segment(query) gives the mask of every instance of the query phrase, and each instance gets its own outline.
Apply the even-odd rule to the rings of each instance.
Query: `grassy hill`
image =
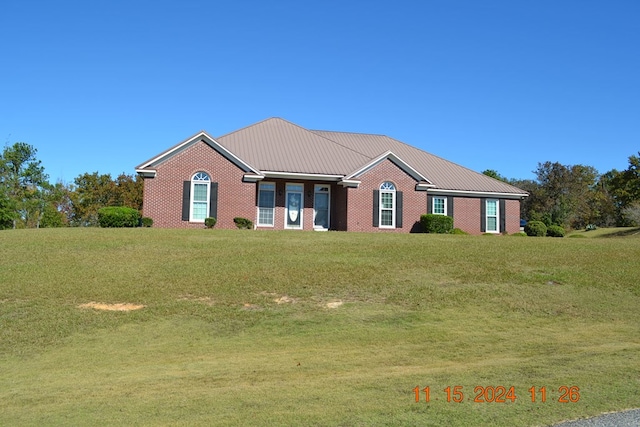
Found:
[[[622,238],[565,239],[479,236],[135,229],[49,229],[0,232],[0,425],[368,425],[533,426],[640,406],[640,282],[638,278],[640,239],[637,234]],[[429,402],[425,402],[425,387],[429,387]]]

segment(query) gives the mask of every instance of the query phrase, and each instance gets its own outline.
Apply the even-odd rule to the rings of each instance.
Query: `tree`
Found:
[[[74,180],[74,185],[70,197],[72,205],[70,220],[72,226],[98,226],[98,210],[103,207],[120,206],[129,207],[140,210],[142,206],[142,193],[143,179],[122,173],[114,181],[109,174],[101,174],[95,172],[90,174],[86,173],[79,176]]]
[[[504,182],[509,182],[509,179],[501,175],[496,171],[491,169],[487,169],[482,172],[482,174]]]
[[[633,155],[628,158],[629,164],[628,168],[623,171],[618,171],[614,169],[602,175],[600,179],[600,186],[607,194],[613,206],[615,212],[617,225],[622,226],[630,224],[624,213],[625,209],[632,206],[635,202],[640,200],[640,151],[637,156]]]
[[[48,185],[48,177],[45,173],[40,161],[36,157],[37,150],[32,146],[23,142],[19,142],[11,146],[5,146],[0,161],[0,184],[4,207],[2,216],[10,217],[13,229],[19,226],[39,225],[42,212],[44,193]]]

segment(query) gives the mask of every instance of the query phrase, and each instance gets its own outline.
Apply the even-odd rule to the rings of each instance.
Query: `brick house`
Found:
[[[472,234],[519,232],[520,202],[528,194],[519,189],[383,135],[309,130],[279,118],[271,118],[215,139],[203,131],[139,165],[135,171],[144,178],[143,215],[152,218],[156,227],[179,228],[202,228],[205,217],[216,217],[216,228],[235,228],[233,217],[243,217],[252,220],[257,229],[280,229],[409,232],[419,231],[419,218],[424,212],[453,216],[454,226]]]

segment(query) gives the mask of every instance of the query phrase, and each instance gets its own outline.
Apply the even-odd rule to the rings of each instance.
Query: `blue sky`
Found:
[[[3,145],[23,141],[35,146],[51,181],[69,182],[84,172],[133,174],[135,166],[203,129],[216,137],[270,117],[280,117],[311,129],[385,134],[480,172],[490,168],[509,178],[533,179],[537,163],[546,161],[593,166],[600,172],[627,169],[629,157],[640,149],[640,0],[527,0],[302,1],[298,0],[170,1],[58,1],[4,0],[0,5],[0,137]]]

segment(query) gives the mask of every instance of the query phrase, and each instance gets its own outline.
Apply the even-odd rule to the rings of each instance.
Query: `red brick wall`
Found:
[[[506,233],[511,234],[516,233],[520,231],[520,200],[505,200],[505,210],[506,218],[505,216],[506,224]]]
[[[406,173],[390,160],[386,160],[360,176],[361,183],[358,188],[349,188],[347,200],[348,211],[347,216],[347,230],[371,232],[376,231],[409,233],[419,220],[421,214],[426,213],[427,199],[427,191],[415,191],[416,180]],[[397,191],[403,191],[403,227],[394,229],[377,228],[373,226],[373,191],[379,189],[381,184],[386,181],[391,181],[395,186]]]
[[[254,219],[256,215],[255,190],[255,184],[241,182],[244,172],[204,142],[199,141],[185,150],[175,155],[157,167],[157,173],[155,178],[145,178],[144,185],[143,216],[150,217],[154,220],[153,227],[170,228],[204,228],[204,223],[193,223],[181,220],[183,181],[190,181],[193,175],[199,171],[206,172],[211,178],[212,182],[218,182],[218,204],[216,228],[236,228],[233,218],[237,216]]]
[[[482,234],[481,227],[481,203],[482,199],[478,198],[454,197],[454,227],[459,228],[468,233],[473,234]],[[501,232],[505,232],[509,234],[515,233],[520,231],[520,201],[508,199],[505,202],[505,213],[506,230],[501,230]]]
[[[454,228],[459,228],[464,231],[471,234],[482,234],[480,226],[481,226],[481,199],[475,198],[455,197],[453,205],[454,207]]]

